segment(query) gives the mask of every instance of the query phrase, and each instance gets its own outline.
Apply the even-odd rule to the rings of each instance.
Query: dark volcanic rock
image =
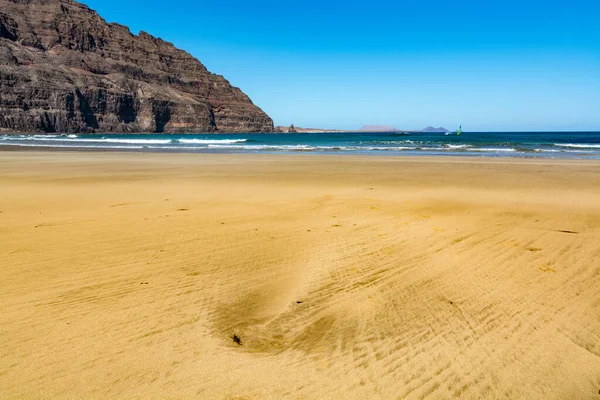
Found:
[[[0,130],[18,132],[224,132],[273,132],[273,121],[241,91],[221,76],[210,73],[198,60],[169,43],[143,32],[135,36],[124,26],[104,21],[97,13],[84,5],[70,0],[0,0]]]

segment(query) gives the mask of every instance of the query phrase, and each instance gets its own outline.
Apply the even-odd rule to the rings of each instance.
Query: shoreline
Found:
[[[514,132],[496,133],[492,132],[468,133],[459,136],[425,132],[410,134],[357,132],[351,133],[231,134],[198,134],[180,135],[175,134],[87,135],[0,135],[0,151],[19,151],[26,150],[49,151],[119,151],[157,153],[238,154],[294,154],[303,153],[337,155],[403,157],[407,155],[413,156],[532,158],[569,159],[600,159],[600,132]]]
[[[401,151],[397,152],[389,151],[380,151],[376,154],[372,151],[321,151],[307,150],[285,151],[272,150],[258,151],[202,150],[181,148],[177,149],[108,147],[98,147],[42,146],[38,145],[26,146],[0,144],[0,152],[63,153],[111,153],[134,154],[188,154],[200,156],[223,155],[241,156],[252,155],[293,156],[300,155],[304,156],[353,157],[412,158],[468,159],[533,160],[563,160],[600,161],[600,155],[585,155],[573,154],[555,155],[530,152],[514,153],[510,152],[502,153],[450,152],[433,152]]]
[[[311,152],[257,152],[253,153],[245,152],[238,153],[219,151],[211,152],[155,151],[120,149],[70,149],[49,147],[45,148],[26,148],[15,146],[0,146],[0,159],[3,155],[18,154],[37,156],[75,156],[79,154],[102,154],[120,156],[146,157],[158,159],[165,157],[189,157],[189,161],[206,161],[215,160],[248,161],[264,159],[269,159],[280,162],[307,159],[332,161],[336,159],[343,162],[370,161],[408,163],[470,163],[555,165],[600,165],[600,159],[592,158],[534,157],[524,157],[505,155],[492,156],[482,155],[463,155],[441,154],[430,155],[410,154],[395,155],[383,154],[367,154]],[[81,160],[91,160],[85,158]]]

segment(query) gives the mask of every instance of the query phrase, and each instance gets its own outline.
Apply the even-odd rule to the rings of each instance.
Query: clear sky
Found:
[[[276,125],[355,129],[367,124],[393,125],[401,129],[419,129],[427,125],[443,126],[453,129],[462,124],[464,130],[600,130],[600,0],[436,0],[358,1],[306,0],[302,1],[264,0],[195,1],[189,0],[82,0],[107,20],[128,25],[134,34],[142,30],[171,42],[196,56],[213,72],[223,75],[234,85],[239,87],[273,118]]]

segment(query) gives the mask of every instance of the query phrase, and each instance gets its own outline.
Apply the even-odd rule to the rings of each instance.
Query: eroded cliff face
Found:
[[[135,36],[124,26],[104,21],[97,13],[84,5],[70,0],[0,0],[0,130],[19,132],[112,132],[116,133],[129,132],[273,132],[273,121],[241,91],[221,76],[210,73],[198,60],[169,43],[143,32]]]

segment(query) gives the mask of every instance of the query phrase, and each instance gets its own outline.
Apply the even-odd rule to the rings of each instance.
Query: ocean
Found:
[[[383,133],[346,132],[342,133],[247,134],[140,134],[116,135],[112,134],[78,135],[68,134],[26,135],[0,135],[0,146],[65,150],[95,150],[204,153],[309,153],[401,156],[406,155],[425,155],[505,157],[600,159],[600,132],[463,132],[460,136],[441,133]]]

